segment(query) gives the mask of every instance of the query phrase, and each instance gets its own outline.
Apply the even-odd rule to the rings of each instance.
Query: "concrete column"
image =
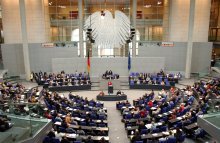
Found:
[[[137,8],[137,1],[135,0],[133,0],[133,4],[131,5],[133,5],[132,12],[132,17],[133,25],[132,25],[136,30],[136,22]],[[136,33],[133,38],[132,45],[132,57],[136,57]]]
[[[163,17],[163,26],[162,24],[163,28],[163,38],[162,36],[163,41],[168,41],[169,29],[169,4],[170,0],[164,0],[164,4]]]
[[[190,0],[170,0],[170,4],[169,27],[169,40],[167,41],[183,42],[187,42],[188,29],[189,11]]]
[[[188,34],[187,50],[186,61],[185,76],[185,78],[190,78],[191,70],[192,59],[192,55],[193,39],[194,29],[195,9],[195,0],[190,0],[190,6],[189,19]]]
[[[41,43],[48,42],[50,38],[49,36],[50,30],[49,10],[48,7],[48,0],[25,0],[26,12],[26,21],[27,25],[28,41],[30,43]]]
[[[208,34],[209,30],[210,14],[211,4],[211,0],[195,0],[195,8],[194,25],[194,29],[193,42],[208,42]]]
[[[79,17],[78,22],[79,20],[79,39],[80,53],[80,57],[84,57],[84,53],[83,40],[83,22],[82,7],[82,0],[79,0],[78,3],[78,12],[79,16],[77,17]]]
[[[29,80],[30,78],[30,65],[29,56],[28,41],[27,30],[26,17],[25,2],[24,0],[19,0],[20,12],[21,29],[22,39],[23,49],[24,63],[26,78],[26,80]]]
[[[4,43],[6,44],[10,44],[21,43],[22,39],[21,38],[21,31],[19,9],[19,0],[3,0],[1,1],[2,13],[2,19],[4,35]]]
[[[26,12],[26,22],[28,37],[28,42],[31,43],[39,43],[48,42],[49,40],[50,29],[50,25],[48,5],[48,0],[24,0],[26,8],[25,10]],[[2,18],[4,30],[4,39],[6,44],[22,43],[21,25],[20,17],[19,12],[19,0],[3,0],[1,1],[2,9]]]

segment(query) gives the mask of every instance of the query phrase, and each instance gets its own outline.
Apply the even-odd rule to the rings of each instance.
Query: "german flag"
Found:
[[[87,64],[88,75],[90,72],[90,58],[89,49],[88,51]]]

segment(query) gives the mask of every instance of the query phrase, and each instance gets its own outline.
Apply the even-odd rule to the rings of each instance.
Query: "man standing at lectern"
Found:
[[[109,81],[108,84],[108,91],[109,95],[110,93],[113,94],[113,86],[111,81]]]
[[[108,86],[112,86],[112,82],[110,80],[108,83]]]

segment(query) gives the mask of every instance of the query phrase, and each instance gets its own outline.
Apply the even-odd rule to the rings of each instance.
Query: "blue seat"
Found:
[[[159,143],[168,143],[167,140],[160,140],[159,138]]]
[[[100,127],[105,127],[107,126],[103,123],[97,125]]]
[[[134,85],[134,81],[132,79],[130,82],[130,85]]]
[[[90,118],[93,119],[97,119],[97,116],[95,114],[91,114]]]
[[[160,131],[160,129],[158,128],[156,128],[152,130],[152,133],[159,133]]]
[[[66,131],[66,129],[62,127],[59,127],[59,131],[63,133],[67,132]]]
[[[43,143],[50,143],[52,140],[50,137],[46,136],[43,141]]]
[[[105,120],[105,116],[103,115],[99,115],[99,119],[101,120]]]
[[[83,143],[80,141],[74,141],[74,143]]]
[[[90,121],[89,126],[97,126],[96,123],[91,122]]]
[[[135,143],[145,143],[142,141],[135,141]]]
[[[135,119],[139,119],[141,117],[140,114],[135,114],[134,117]]]
[[[167,143],[176,143],[177,141],[175,137],[170,137],[167,139]]]
[[[58,139],[53,139],[53,143],[60,143],[60,140]]]
[[[178,142],[184,142],[186,137],[185,133],[184,135],[183,133],[178,140]]]
[[[131,119],[132,117],[132,115],[130,114],[126,114],[125,117],[125,119]]]
[[[167,126],[162,126],[161,128],[160,126],[160,131],[163,132],[167,131]]]
[[[82,126],[86,126],[86,122],[80,122],[81,127]]]
[[[141,134],[140,132],[141,136],[143,134],[147,134],[148,132],[148,130],[146,129],[141,129]]]

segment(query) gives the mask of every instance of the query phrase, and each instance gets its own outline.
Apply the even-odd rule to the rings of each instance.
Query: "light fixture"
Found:
[[[63,8],[63,9],[67,7],[65,6],[60,5],[57,7]]]
[[[53,2],[52,2],[47,3],[51,6]]]
[[[146,8],[150,8],[152,6],[150,4],[148,5],[143,6]]]
[[[157,2],[158,6],[159,5],[163,3],[160,1]]]
[[[104,19],[105,14],[104,11],[101,11],[101,19]]]

